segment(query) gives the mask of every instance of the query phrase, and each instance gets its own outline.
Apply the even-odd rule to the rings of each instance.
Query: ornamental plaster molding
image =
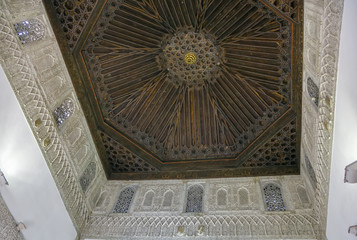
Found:
[[[77,231],[81,229],[89,215],[90,207],[85,195],[80,186],[79,181],[81,172],[73,166],[76,164],[73,152],[63,144],[64,140],[62,133],[67,128],[71,128],[75,122],[83,134],[90,135],[83,122],[76,122],[75,119],[84,119],[83,113],[80,111],[78,101],[75,102],[75,109],[71,119],[67,119],[66,126],[58,127],[52,113],[55,108],[66,98],[76,99],[60,52],[40,1],[31,1],[32,5],[28,6],[24,1],[2,1],[0,3],[0,49],[0,62],[5,72],[36,138],[70,216]],[[22,45],[14,29],[14,23],[27,19],[37,19],[44,24],[46,33],[43,39]],[[84,155],[81,163],[85,165],[93,159],[97,161],[98,157],[93,153]],[[78,142],[81,137],[77,137],[78,143],[89,142],[88,138],[81,138],[82,142]],[[82,146],[73,146],[78,151]],[[55,89],[51,84],[57,84]],[[102,184],[102,180],[96,184]],[[99,173],[96,178],[100,178]],[[90,142],[86,145],[90,146]]]
[[[6,205],[0,193],[0,239],[13,240],[23,240],[24,238],[21,232],[17,230],[17,224]]]
[[[122,239],[162,239],[180,239],[180,237],[187,239],[212,239],[212,237],[222,239],[237,239],[241,240],[246,239],[313,239],[316,231],[315,226],[316,220],[308,214],[280,214],[262,215],[258,214],[224,215],[206,215],[186,216],[182,215],[176,216],[120,216],[116,215],[102,216],[91,216],[88,223],[87,227],[83,233],[86,238],[95,239],[99,238]]]
[[[315,211],[318,218],[320,229],[320,239],[326,239],[326,229],[328,202],[329,184],[333,130],[334,115],[336,88],[337,73],[339,50],[340,36],[343,10],[344,0],[324,0],[322,31],[321,55],[320,86],[320,97],[318,111],[318,119],[317,158],[317,164],[315,170],[316,171],[317,183],[315,205]]]

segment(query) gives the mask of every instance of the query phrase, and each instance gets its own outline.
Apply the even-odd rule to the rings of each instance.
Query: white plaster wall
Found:
[[[328,209],[327,236],[329,240],[357,240],[357,237],[348,234],[348,227],[352,225],[357,225],[357,184],[352,184],[344,183],[344,167],[357,159],[357,77],[356,73],[357,65],[357,46],[356,42],[357,36],[357,0],[345,0],[344,10],[342,24],[338,73],[335,121],[335,127],[330,180],[330,187]]]
[[[0,190],[5,202],[10,210],[16,221],[22,222],[26,225],[27,229],[22,231],[26,240],[72,240],[76,238],[76,232],[60,196],[57,188],[35,139],[6,77],[0,65],[0,107],[1,111],[0,118],[0,167],[9,182],[9,186],[1,185]]]

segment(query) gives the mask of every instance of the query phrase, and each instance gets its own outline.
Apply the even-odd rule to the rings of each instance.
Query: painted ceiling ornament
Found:
[[[44,38],[45,34],[45,29],[43,24],[40,20],[36,19],[29,19],[31,20],[26,20],[15,24],[14,26],[18,36],[23,45],[24,44],[40,40]]]

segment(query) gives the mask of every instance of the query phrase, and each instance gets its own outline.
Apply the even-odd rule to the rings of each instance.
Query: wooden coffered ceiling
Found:
[[[303,25],[303,1],[297,0],[111,0],[104,1],[88,0],[69,0],[44,1],[61,48],[103,164],[109,179],[151,179],[223,177],[298,174],[300,152]]]

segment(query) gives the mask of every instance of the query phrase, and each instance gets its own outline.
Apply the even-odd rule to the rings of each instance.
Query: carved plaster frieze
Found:
[[[71,82],[58,46],[46,17],[44,9],[40,1],[36,1],[23,12],[19,10],[26,5],[23,1],[9,1],[1,0],[0,5],[0,49],[0,62],[8,78],[43,153],[44,157],[57,185],[62,198],[77,231],[81,229],[89,215],[90,205],[86,199],[95,194],[92,189],[98,189],[93,186],[104,182],[102,181],[91,181],[96,183],[89,186],[86,195],[80,186],[79,179],[85,169],[76,169],[71,149],[63,143],[67,137],[62,134],[65,128],[73,128],[74,122],[84,135],[90,136],[85,120],[75,96]],[[46,34],[43,39],[22,44],[14,26],[17,22],[26,21],[26,19],[40,19],[44,26]],[[65,126],[58,127],[52,112],[68,97],[74,100],[74,108],[78,109],[66,122]],[[91,154],[85,156],[86,159],[82,159],[83,165],[87,165],[92,160],[98,161],[93,152],[88,150]],[[101,179],[103,173],[101,167],[95,178]],[[83,140],[89,146],[93,146],[92,141],[88,138]],[[82,147],[74,145],[77,151]]]
[[[317,147],[318,151],[317,156],[316,175],[317,179],[316,200],[315,209],[319,224],[321,234],[320,239],[326,239],[327,208],[328,204],[329,182],[330,171],[333,128],[334,110],[336,91],[337,68],[338,64],[339,49],[341,26],[344,1],[342,0],[325,0],[323,14],[321,54],[320,91],[320,98],[318,112],[318,130]]]

